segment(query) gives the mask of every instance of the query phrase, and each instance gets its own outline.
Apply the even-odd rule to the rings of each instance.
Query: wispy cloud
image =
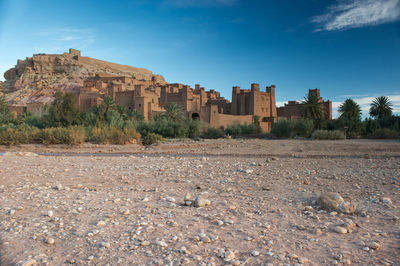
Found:
[[[51,46],[54,51],[54,47],[75,47],[81,49],[86,48],[95,42],[95,34],[96,30],[83,28],[83,29],[78,28],[58,27],[54,27],[52,28],[44,29],[37,32],[36,31],[36,35],[46,38],[51,45]],[[45,50],[49,53],[50,51]]]
[[[337,0],[336,4],[329,7],[328,8],[325,14],[313,17],[311,21],[317,25],[316,31],[320,31],[324,30],[328,31],[341,30],[346,30],[352,28],[356,28],[368,26],[372,26],[396,21],[400,19],[400,0]]]
[[[240,1],[238,0],[164,0],[164,4],[170,6],[179,8],[196,7],[205,7],[216,6],[225,7],[234,6]]]
[[[369,111],[370,105],[375,98],[382,95],[371,95],[367,96],[363,96],[359,97],[357,96],[353,97],[349,97],[347,96],[342,98],[352,98],[355,102],[359,104],[361,108],[363,117],[368,117],[369,115]],[[387,95],[390,101],[393,105],[393,113],[399,115],[400,115],[400,95]],[[333,113],[333,117],[337,117],[339,116],[338,112],[338,108],[342,103],[343,102],[333,101],[332,104]]]

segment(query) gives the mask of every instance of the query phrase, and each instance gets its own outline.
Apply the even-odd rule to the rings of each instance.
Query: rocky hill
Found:
[[[0,96],[2,93],[11,104],[23,105],[29,102],[47,102],[52,100],[54,93],[58,90],[70,92],[78,91],[86,78],[94,76],[99,73],[103,73],[131,77],[141,80],[153,80],[161,85],[167,83],[162,76],[153,74],[150,70],[124,65],[117,64],[81,56],[79,50],[70,49],[69,53],[59,54],[36,54],[23,60],[18,60],[17,65],[4,73],[5,82],[0,83]]]

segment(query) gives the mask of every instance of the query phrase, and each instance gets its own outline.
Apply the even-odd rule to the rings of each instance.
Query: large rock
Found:
[[[77,92],[82,85],[84,80],[99,73],[130,77],[134,77],[139,80],[149,81],[153,81],[162,85],[168,84],[161,75],[154,75],[151,71],[146,69],[112,63],[88,57],[84,57],[76,54],[63,53],[65,54],[36,54],[23,60],[18,60],[17,65],[4,73],[5,81],[0,89],[5,94],[6,98],[14,104],[23,105],[29,102],[49,102],[53,100],[53,96],[56,90],[71,92]]]
[[[325,193],[322,193],[318,198],[317,203],[320,208],[329,211],[336,211],[348,214],[351,214],[355,212],[356,208],[356,204],[351,202],[347,202],[343,199],[339,193],[329,192]]]

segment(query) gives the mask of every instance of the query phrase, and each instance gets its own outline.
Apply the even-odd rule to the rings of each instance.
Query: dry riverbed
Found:
[[[356,140],[336,141],[268,140],[209,140],[200,142],[188,141],[172,141],[148,148],[136,145],[108,146],[86,144],[80,147],[26,145],[11,148],[0,146],[0,265],[9,265],[145,265],[332,265],[336,264],[371,265],[400,265],[400,142]],[[346,200],[357,205],[354,215],[335,210],[325,210],[318,205],[317,197],[328,192],[337,192]]]

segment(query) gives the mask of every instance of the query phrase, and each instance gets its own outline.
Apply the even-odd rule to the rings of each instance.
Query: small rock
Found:
[[[333,228],[333,231],[340,234],[346,234],[348,232],[346,228],[339,226],[337,226]]]
[[[48,218],[49,217],[52,217],[54,215],[53,211],[49,210],[47,213]]]
[[[269,251],[265,254],[270,257],[274,255],[274,253],[270,251]]]
[[[34,259],[29,259],[24,261],[19,265],[24,266],[35,266],[37,265],[37,261]]]
[[[109,248],[111,246],[109,242],[104,241],[100,243],[100,246],[103,248]]]
[[[254,249],[251,253],[252,256],[259,256],[260,255],[259,251],[255,250]]]
[[[56,242],[55,241],[53,238],[47,238],[46,241],[47,244],[52,245]]]
[[[392,204],[392,202],[390,198],[382,198],[382,202],[387,205],[391,206]]]
[[[210,201],[211,200],[205,199],[199,195],[200,196],[197,196],[195,201],[194,202],[194,206],[197,207],[204,207],[210,205]]]
[[[376,250],[380,248],[380,244],[374,241],[371,241],[366,244],[366,245],[368,248]]]
[[[184,200],[183,198],[184,202],[188,201],[192,201],[192,199],[193,199],[191,194],[190,193],[186,193],[184,196]]]
[[[228,250],[228,252],[227,250],[224,254],[224,260],[227,262],[231,261],[235,259],[235,255],[233,251]]]

